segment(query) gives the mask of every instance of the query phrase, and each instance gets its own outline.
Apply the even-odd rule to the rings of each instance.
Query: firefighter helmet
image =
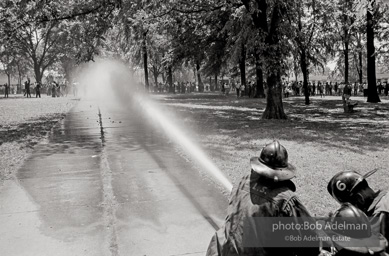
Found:
[[[280,144],[277,140],[264,146],[261,151],[259,157],[253,157],[250,161],[252,170],[264,177],[272,179],[276,181],[280,181],[292,179],[295,175],[295,167],[288,163],[288,154],[286,148]]]
[[[349,202],[353,194],[357,191],[357,187],[368,186],[364,176],[354,171],[342,171],[333,176],[327,186],[327,189],[331,196],[335,199],[340,203]]]
[[[387,246],[387,241],[379,232],[379,227],[377,230],[377,226],[374,226],[365,213],[356,207],[349,203],[344,203],[334,214],[331,220],[331,228],[326,230],[327,234],[331,236],[333,242],[338,250],[344,249],[348,251],[357,252],[363,254],[373,254],[384,251]]]

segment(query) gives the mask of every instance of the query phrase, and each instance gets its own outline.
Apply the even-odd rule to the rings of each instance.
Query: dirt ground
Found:
[[[388,189],[389,179],[388,175],[389,157],[388,143],[389,139],[389,98],[381,97],[382,102],[377,104],[366,103],[366,98],[353,96],[351,100],[359,102],[355,113],[348,114],[344,113],[340,96],[311,97],[311,105],[305,106],[303,97],[291,97],[284,100],[284,107],[288,120],[261,120],[261,115],[265,109],[266,103],[265,99],[238,98],[234,95],[225,96],[216,93],[207,94],[159,95],[153,96],[165,106],[167,110],[174,110],[174,117],[182,124],[188,135],[201,146],[220,169],[227,175],[235,186],[241,177],[250,171],[249,159],[258,155],[262,146],[276,139],[280,141],[287,148],[289,155],[289,160],[297,169],[298,176],[294,180],[297,186],[297,194],[313,215],[324,216],[336,209],[338,205],[329,195],[326,187],[329,180],[335,173],[345,170],[354,170],[363,174],[375,168],[380,169],[376,174],[368,178],[369,184],[375,189]]]
[[[0,186],[3,180],[12,178],[16,171],[28,157],[35,145],[46,138],[47,134],[58,121],[65,117],[66,113],[76,104],[77,100],[71,97],[53,98],[42,94],[42,98],[26,98],[20,95],[10,95],[10,98],[0,98]]]

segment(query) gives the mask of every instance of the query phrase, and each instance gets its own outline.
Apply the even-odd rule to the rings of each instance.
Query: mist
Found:
[[[134,76],[124,64],[118,61],[112,60],[97,60],[96,62],[85,65],[79,74],[83,74],[75,79],[79,82],[81,96],[84,99],[97,101],[101,105],[107,106],[112,110],[116,109],[122,111],[135,111],[143,118],[147,118],[147,124],[154,127],[155,129],[163,131],[167,138],[182,149],[190,159],[198,164],[202,169],[228,192],[232,190],[232,184],[212,161],[202,148],[191,138],[197,138],[192,130],[184,125],[180,118],[171,111],[151,98],[149,94],[144,92],[144,88],[136,80]]]
[[[144,97],[144,89],[140,89],[141,85],[135,78],[129,67],[128,67],[122,62],[110,59],[97,59],[96,61],[85,64],[81,67],[79,74],[72,79],[78,83],[78,90],[80,98],[94,100],[112,106],[119,106],[134,100],[136,95]]]

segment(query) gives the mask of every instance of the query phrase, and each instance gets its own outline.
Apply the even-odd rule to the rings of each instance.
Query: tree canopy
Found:
[[[306,104],[310,104],[308,88],[309,76],[318,67],[323,70],[329,61],[335,61],[345,83],[350,82],[349,74],[357,74],[360,83],[363,79],[363,72],[367,73],[369,88],[368,102],[379,102],[376,87],[375,66],[377,61],[384,70],[388,56],[389,21],[386,1],[372,0],[347,0],[343,1],[321,0],[284,1],[272,0],[175,0],[156,1],[152,0],[70,0],[65,2],[58,0],[43,1],[29,0],[5,0],[0,3],[0,60],[5,73],[15,72],[22,63],[27,64],[34,73],[36,81],[40,82],[45,71],[59,64],[68,73],[74,65],[82,62],[93,61],[96,56],[108,56],[121,59],[132,67],[138,67],[144,70],[145,89],[149,90],[150,83],[157,85],[160,76],[173,88],[173,73],[185,69],[194,70],[199,91],[204,90],[203,81],[205,77],[216,77],[230,73],[234,78],[238,72],[242,84],[246,85],[246,77],[255,77],[257,97],[264,97],[264,88],[266,92],[267,106],[262,118],[286,119],[282,101],[283,77],[300,70],[302,74]],[[149,71],[153,78],[149,82]]]

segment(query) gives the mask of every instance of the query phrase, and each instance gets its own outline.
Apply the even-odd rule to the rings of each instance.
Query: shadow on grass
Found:
[[[0,126],[0,145],[7,142],[12,142],[23,143],[27,142],[26,147],[32,147],[40,142],[33,139],[36,138],[41,138],[45,136],[58,122],[58,121],[62,119],[66,115],[52,115],[50,116],[43,117],[37,120],[31,120],[16,126]]]
[[[355,113],[344,113],[340,96],[335,96],[323,98],[313,97],[310,105],[306,106],[303,97],[293,97],[284,99],[284,107],[288,120],[262,120],[261,116],[266,106],[266,99],[237,98],[231,95],[227,97],[215,93],[213,94],[196,94],[166,95],[162,98],[161,103],[169,103],[168,107],[178,112],[187,119],[191,117],[192,126],[201,133],[208,134],[233,136],[237,134],[246,140],[264,138],[272,138],[282,140],[294,140],[302,143],[309,142],[321,143],[327,146],[361,152],[362,150],[379,151],[389,143],[389,106],[388,102],[376,104],[366,103],[364,98],[355,96],[351,99],[358,102]]]

